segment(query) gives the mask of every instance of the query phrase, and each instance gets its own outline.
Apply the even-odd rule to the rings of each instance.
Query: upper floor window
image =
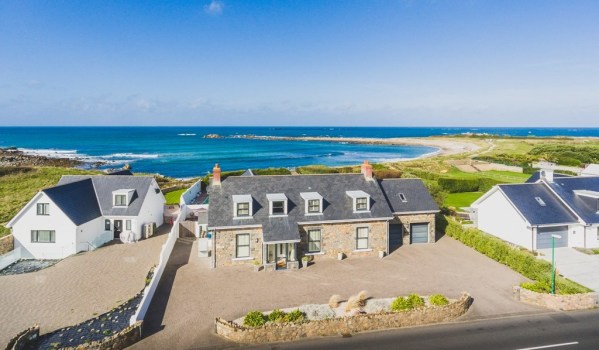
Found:
[[[308,213],[320,213],[321,211],[320,200],[316,199],[313,199],[308,201]]]
[[[269,212],[270,215],[287,215],[288,211],[288,200],[287,196],[283,193],[270,193],[266,195],[269,202],[270,207]]]
[[[366,197],[359,197],[361,198],[356,198],[356,211],[364,211],[368,210],[368,198]]]
[[[322,214],[323,208],[323,197],[317,192],[304,192],[300,194],[304,201],[305,205],[305,213],[309,215],[312,214]]]
[[[117,206],[127,206],[127,195],[122,195],[118,194],[114,196],[114,205]]]
[[[253,214],[252,206],[253,208],[253,199],[251,195],[232,195],[233,205],[233,212],[234,218],[244,218],[251,217]]]
[[[38,203],[37,206],[37,215],[49,215],[49,203]]]
[[[275,215],[282,215],[286,214],[285,209],[285,202],[283,201],[273,201],[272,204],[272,214]]]
[[[353,208],[354,212],[362,212],[370,210],[370,195],[366,192],[359,190],[354,191],[347,191],[346,194],[353,199]]]
[[[236,216],[241,217],[249,216],[249,208],[250,206],[248,202],[243,202],[241,203],[237,203],[236,214]]]

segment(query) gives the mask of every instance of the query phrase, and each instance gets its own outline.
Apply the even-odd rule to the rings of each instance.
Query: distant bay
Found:
[[[98,161],[107,162],[106,167],[117,168],[129,162],[135,171],[161,174],[181,178],[203,176],[218,162],[224,170],[275,167],[294,167],[313,164],[321,164],[335,166],[357,164],[366,159],[375,162],[416,158],[436,151],[436,148],[421,146],[369,145],[332,142],[250,139],[235,137],[241,135],[302,137],[308,136],[388,138],[395,137],[419,137],[475,133],[483,133],[516,136],[599,136],[599,128],[439,128],[379,127],[375,128],[355,127],[0,127],[0,147],[18,147],[28,152],[43,155],[78,158],[90,163]],[[223,138],[203,138],[208,134],[219,135]]]

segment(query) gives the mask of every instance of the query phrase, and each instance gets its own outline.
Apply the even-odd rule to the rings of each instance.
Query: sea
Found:
[[[356,165],[367,159],[372,162],[408,160],[424,156],[439,151],[433,147],[355,144],[340,142],[323,142],[253,139],[240,137],[245,135],[291,137],[310,136],[384,138],[472,134],[490,134],[516,136],[590,136],[599,137],[599,128],[499,128],[443,127],[224,127],[178,126],[174,127],[0,127],[0,147],[16,147],[27,153],[53,157],[76,158],[82,160],[88,167],[97,162],[104,162],[103,168],[118,168],[129,163],[135,172],[156,173],[177,178],[189,178],[202,176],[210,172],[215,163],[219,163],[223,171],[275,167],[295,168],[301,166],[319,164],[331,166]],[[210,134],[217,134],[223,138],[203,138]]]

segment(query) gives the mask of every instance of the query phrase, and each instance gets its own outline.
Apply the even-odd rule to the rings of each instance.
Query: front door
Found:
[[[123,220],[114,220],[114,239],[120,239],[120,234],[122,231]]]
[[[276,263],[277,269],[286,269],[287,267],[287,244],[285,243],[278,243],[280,244],[276,244]]]

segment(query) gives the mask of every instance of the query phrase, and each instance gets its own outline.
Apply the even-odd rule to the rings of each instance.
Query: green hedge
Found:
[[[550,263],[536,258],[529,252],[514,248],[503,241],[497,238],[487,234],[477,229],[471,228],[465,229],[460,223],[449,217],[447,220],[446,234],[473,248],[486,256],[507,266],[535,282],[529,283],[523,283],[522,287],[532,290],[542,292],[549,292],[550,287],[551,267]],[[556,294],[573,294],[590,292],[592,290],[559,276],[556,277]]]
[[[488,178],[478,178],[468,179],[458,178],[442,177],[437,180],[439,185],[446,191],[450,193],[473,192],[485,192],[492,188],[492,187],[501,182],[494,179]]]

